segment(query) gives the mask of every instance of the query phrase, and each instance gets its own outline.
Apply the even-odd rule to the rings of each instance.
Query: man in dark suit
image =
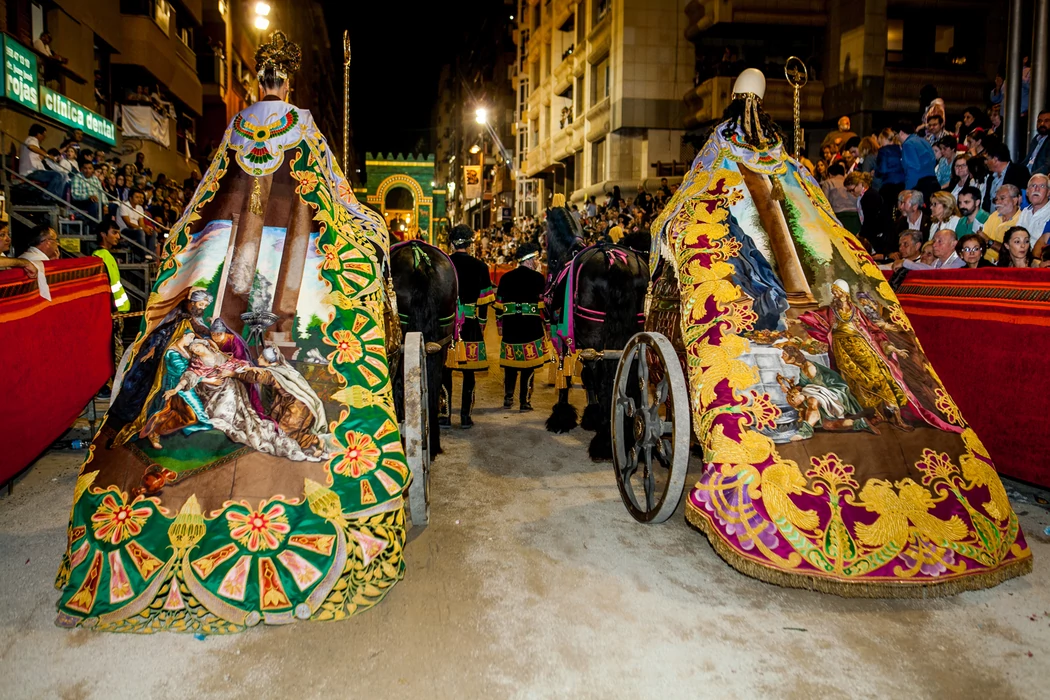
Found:
[[[894,234],[898,236],[904,231],[913,230],[920,231],[923,239],[920,244],[929,238],[931,224],[929,211],[925,209],[923,192],[915,190],[903,190],[898,197],[898,208],[901,213],[897,218],[894,225]]]
[[[1031,141],[1025,163],[1031,175],[1039,174],[1050,175],[1050,109],[1045,109],[1039,112],[1037,119],[1037,132]]]
[[[986,191],[982,206],[985,211],[992,211],[994,204],[994,194],[1004,184],[1013,184],[1023,193],[1026,188],[1030,175],[1025,165],[1011,162],[1010,148],[1001,142],[990,147],[986,153],[986,163],[990,172],[990,183]]]

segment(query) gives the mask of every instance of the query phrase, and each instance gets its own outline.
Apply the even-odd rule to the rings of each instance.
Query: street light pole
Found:
[[[1021,49],[1022,17],[1023,4],[1022,0],[1010,0],[1007,42],[1007,73],[1002,118],[1005,134],[1004,142],[1010,149],[1012,159],[1018,159],[1018,149],[1023,147],[1021,136],[1022,128],[1020,114],[1021,70],[1022,72]]]

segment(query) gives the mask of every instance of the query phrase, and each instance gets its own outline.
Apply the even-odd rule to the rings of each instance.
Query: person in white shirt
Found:
[[[930,230],[950,229],[954,231],[961,220],[961,213],[958,208],[956,200],[948,191],[939,191],[932,194],[930,198]]]
[[[1050,239],[1050,192],[1050,177],[1043,174],[1036,174],[1029,179],[1027,191],[1030,204],[1021,211],[1017,224],[1028,231],[1032,240],[1032,251],[1037,260],[1041,260],[1044,248]]]
[[[24,260],[35,262],[44,262],[57,259],[59,255],[58,235],[53,229],[46,225],[39,225],[32,230],[30,238],[30,247],[18,257]]]
[[[56,197],[60,198],[64,197],[67,181],[67,177],[61,172],[45,169],[45,160],[57,164],[56,160],[49,155],[41,146],[47,135],[46,127],[35,123],[29,130],[29,135],[21,145],[19,160],[19,175],[44,187]]]
[[[147,234],[144,224],[145,211],[143,205],[144,196],[142,190],[134,189],[129,196],[129,200],[120,204],[117,216],[117,221],[121,232],[147,249],[152,253],[156,245],[156,238],[154,234]],[[153,256],[147,253],[146,260],[152,260]]]
[[[39,53],[45,57],[52,58],[53,54],[50,47],[51,39],[51,35],[45,31],[33,42],[34,49]]]
[[[932,247],[934,258],[932,264],[903,260],[894,263],[895,270],[901,267],[911,270],[923,270],[952,269],[965,267],[965,263],[958,255],[956,251],[957,238],[953,229],[944,228],[937,231],[932,238]]]

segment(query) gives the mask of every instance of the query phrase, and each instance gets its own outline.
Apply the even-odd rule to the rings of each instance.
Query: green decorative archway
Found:
[[[402,155],[366,153],[365,165],[367,173],[366,186],[355,190],[359,197],[383,216],[389,226],[394,222],[406,224],[406,231],[391,231],[398,237],[423,239],[435,245],[447,228],[446,207],[446,190],[435,186],[435,164],[433,155],[411,155],[407,158]],[[413,204],[411,210],[403,209],[387,210],[387,196],[393,189],[401,187],[407,190],[412,194]]]

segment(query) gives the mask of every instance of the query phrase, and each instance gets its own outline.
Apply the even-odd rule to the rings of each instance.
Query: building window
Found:
[[[604,18],[608,12],[611,6],[611,0],[593,0],[592,27],[598,25]]]
[[[574,92],[575,114],[578,117],[582,115],[585,109],[584,76],[580,75],[575,81],[576,86]]]
[[[899,62],[903,60],[904,38],[904,21],[901,19],[887,19],[887,62]]]
[[[592,105],[596,105],[609,96],[610,86],[610,76],[609,57],[607,56],[592,66]]]
[[[596,184],[602,182],[606,179],[606,139],[602,138],[592,144],[592,184]]]
[[[955,42],[955,26],[939,25],[935,27],[935,36],[934,49],[936,54],[947,54],[952,52]]]
[[[587,7],[587,3],[579,3],[577,6],[576,27],[576,44],[582,45],[586,38],[587,34],[586,11]]]
[[[544,52],[543,56],[544,62],[544,77],[551,75],[552,65],[552,46],[549,42],[544,44]]]

